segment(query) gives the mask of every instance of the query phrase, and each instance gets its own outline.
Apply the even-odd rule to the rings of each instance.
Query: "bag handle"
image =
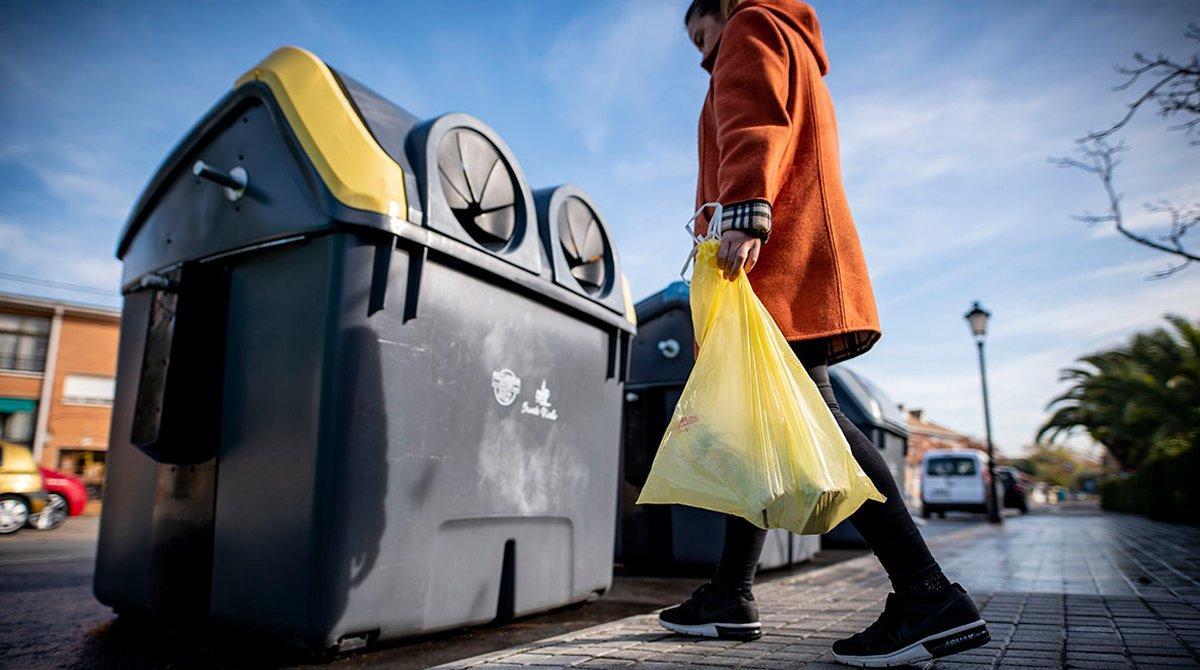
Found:
[[[690,287],[690,280],[686,275],[688,268],[694,261],[699,243],[712,239],[718,239],[721,234],[721,225],[723,208],[720,202],[708,202],[700,206],[683,226],[693,241],[693,246],[680,273],[681,279]],[[696,236],[694,223],[704,211],[710,207],[714,209],[714,216],[710,219],[705,236]]]

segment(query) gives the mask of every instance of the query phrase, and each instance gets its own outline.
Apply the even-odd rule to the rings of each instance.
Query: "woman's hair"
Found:
[[[685,14],[684,19],[685,24],[692,19],[714,14],[722,19],[726,19],[741,0],[692,0]]]

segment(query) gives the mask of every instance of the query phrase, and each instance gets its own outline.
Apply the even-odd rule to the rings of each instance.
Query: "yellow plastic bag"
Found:
[[[690,302],[699,355],[662,440],[638,503],[676,503],[737,515],[762,528],[782,528],[801,534],[823,534],[854,512],[865,500],[885,501],[853,457],[850,448],[824,400],[778,328],[753,291],[744,271],[733,281],[725,280],[715,261],[720,240],[714,235],[696,245]]]

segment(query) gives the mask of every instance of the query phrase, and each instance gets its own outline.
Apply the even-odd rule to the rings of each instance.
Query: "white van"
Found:
[[[935,513],[944,518],[946,511],[960,511],[989,513],[991,500],[987,494],[987,485],[990,481],[987,469],[987,454],[973,450],[936,450],[925,453],[921,466],[921,480],[922,518],[928,518]],[[997,499],[1001,500],[1002,492],[998,491]]]

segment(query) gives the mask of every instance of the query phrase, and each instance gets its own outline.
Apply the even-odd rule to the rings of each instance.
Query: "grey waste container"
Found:
[[[832,387],[840,408],[850,421],[879,449],[901,492],[905,491],[905,463],[909,431],[899,406],[880,388],[863,375],[842,364],[829,368]],[[831,546],[842,545],[865,546],[863,539],[847,519],[824,535],[824,540]]]
[[[605,225],[584,193],[570,186],[531,193],[516,160],[494,131],[472,117],[457,113],[422,122],[304,51],[284,47],[246,74],[173,150],[137,202],[118,246],[125,295],[107,475],[93,593],[113,609],[236,627],[306,649],[352,649],[365,643],[521,615],[587,599],[610,587],[625,364],[634,327],[628,289]]]
[[[630,571],[651,573],[684,570],[707,570],[718,562],[724,531],[724,516],[710,511],[681,505],[635,505],[636,500],[645,482],[662,436],[694,363],[693,334],[687,284],[676,282],[636,304],[638,331],[632,349],[626,394],[624,436],[620,490],[620,522],[616,560]],[[815,536],[800,536],[779,529],[769,531],[760,562],[760,569],[776,568],[809,560],[818,551],[819,539]]]

